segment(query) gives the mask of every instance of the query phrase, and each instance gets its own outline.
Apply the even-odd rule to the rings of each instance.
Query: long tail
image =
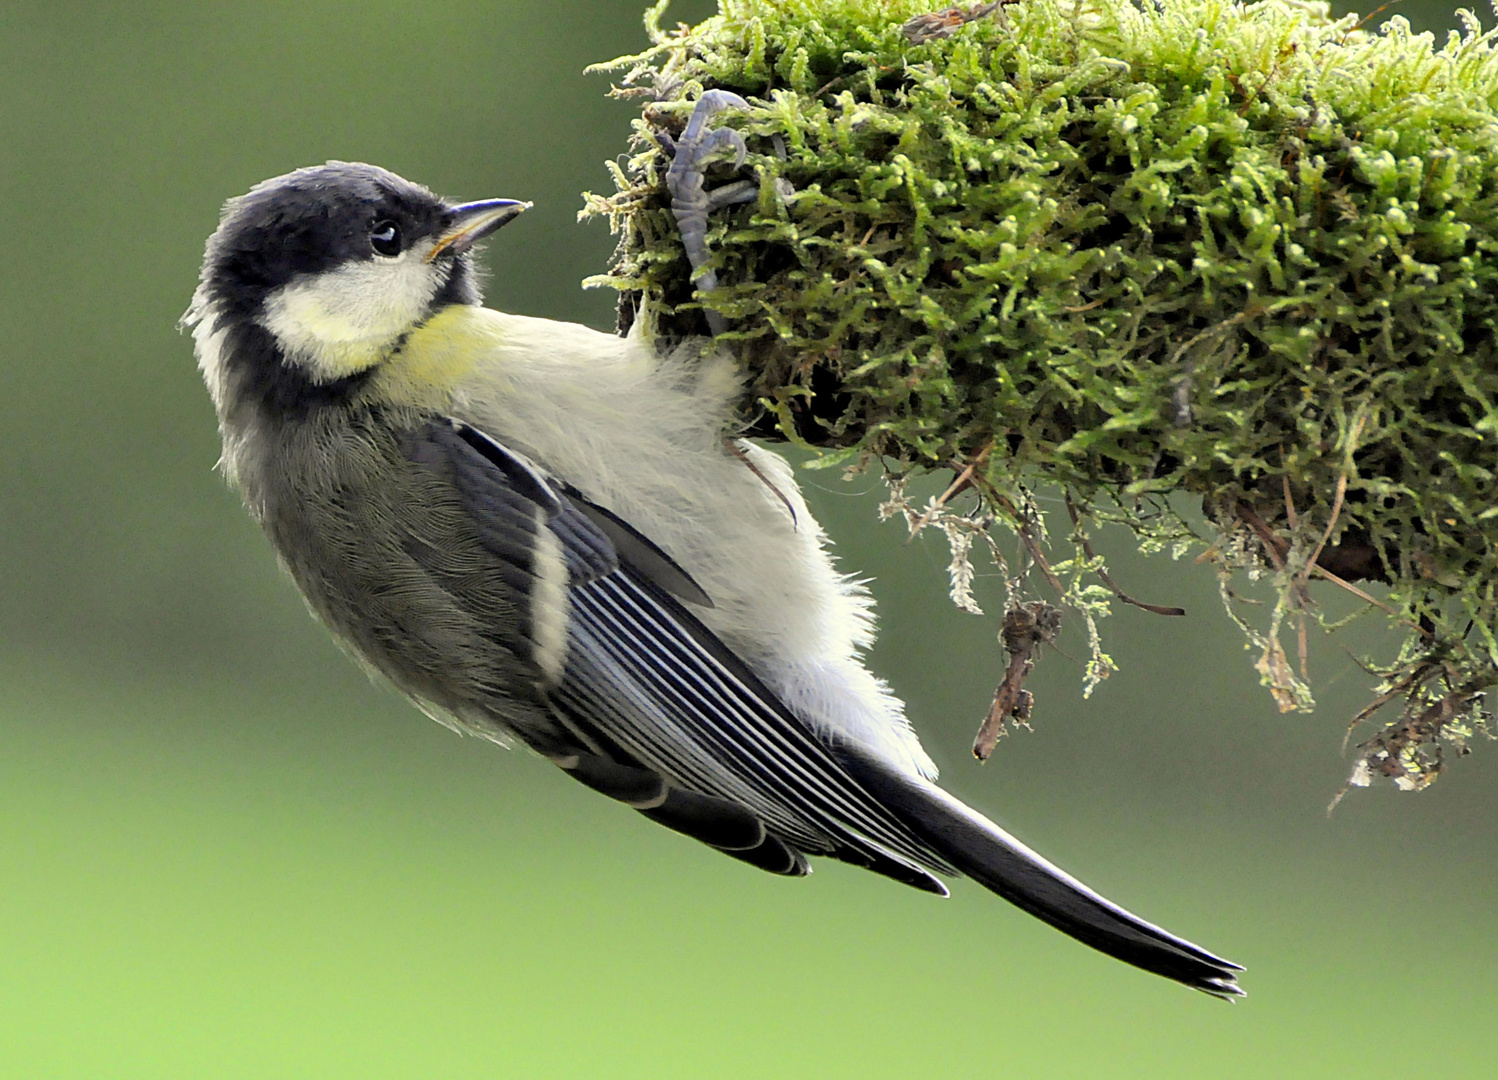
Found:
[[[889,808],[953,865],[993,892],[1072,937],[1115,958],[1227,1000],[1244,995],[1235,978],[1242,968],[1139,918],[1107,900],[1028,848],[995,824],[933,784],[894,772],[887,766],[842,747],[838,760],[862,786]]]

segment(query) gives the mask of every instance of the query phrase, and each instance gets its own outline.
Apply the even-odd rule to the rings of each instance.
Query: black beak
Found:
[[[449,224],[435,239],[434,246],[425,259],[430,262],[443,255],[457,256],[465,252],[478,242],[531,207],[533,203],[507,199],[492,199],[452,206],[448,209]]]

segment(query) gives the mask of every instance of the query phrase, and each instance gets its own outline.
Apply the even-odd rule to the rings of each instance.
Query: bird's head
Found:
[[[219,226],[207,243],[200,284],[184,322],[194,328],[199,361],[222,415],[249,401],[279,411],[297,411],[327,400],[346,398],[426,320],[446,306],[480,302],[471,258],[472,246],[531,205],[504,198],[456,205],[384,169],[360,163],[329,162],[264,181],[226,205]]]

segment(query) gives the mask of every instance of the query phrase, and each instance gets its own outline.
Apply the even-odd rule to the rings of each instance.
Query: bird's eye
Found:
[[[398,224],[388,219],[382,219],[373,225],[370,236],[371,249],[377,254],[389,257],[397,256],[401,253],[402,237]]]

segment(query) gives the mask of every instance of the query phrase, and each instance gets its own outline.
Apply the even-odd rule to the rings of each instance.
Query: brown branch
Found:
[[[1266,522],[1249,505],[1240,502],[1236,504],[1235,511],[1239,520],[1247,524],[1260,540],[1276,571],[1284,570],[1285,558],[1290,545],[1276,536]]]
[[[1282,473],[1281,477],[1288,524],[1293,531],[1298,525],[1298,516],[1293,501],[1288,473]],[[1282,467],[1283,465],[1283,451],[1282,453]]]
[[[1311,568],[1316,566],[1321,555],[1333,533],[1343,505],[1348,479],[1352,466],[1352,456],[1356,449],[1357,442],[1366,423],[1366,415],[1359,415],[1349,435],[1344,461],[1344,466],[1339,472],[1331,513],[1323,534],[1307,562],[1301,576],[1302,584],[1308,578]]]
[[[902,33],[912,45],[921,45],[930,41],[950,38],[966,24],[988,15],[1007,3],[1013,3],[1017,0],[995,0],[995,2],[978,3],[968,8],[952,7],[940,11],[911,17],[901,27]]]
[[[908,527],[911,539],[929,524],[938,511],[945,507],[948,501],[972,484],[976,469],[985,461],[993,446],[991,441],[969,462],[961,468],[959,473],[948,487],[933,503],[928,509]],[[952,465],[954,471],[959,468],[955,461]]]
[[[1329,581],[1388,614],[1418,632],[1429,640],[1435,640],[1433,631],[1406,617],[1361,589],[1320,566],[1312,568],[1316,576]]]
[[[1001,494],[993,487],[975,476],[972,481],[984,492],[992,505],[1008,514],[1014,523],[1015,531],[1029,552],[1036,565],[1053,589],[1060,595],[1065,596],[1066,589],[1049,565],[1035,538],[1030,533],[1027,519],[1009,499]]]
[[[1356,714],[1348,723],[1341,745],[1341,752],[1345,754],[1350,737],[1354,729],[1395,698],[1407,692],[1426,676],[1427,669],[1422,668],[1401,680],[1387,691],[1376,698]]]
[[[1115,583],[1091,547],[1089,538],[1082,531],[1080,515],[1068,490],[1064,494],[1066,506],[1076,532],[1076,536],[1085,555],[1090,561],[1098,564],[1094,571],[1105,586],[1109,588],[1120,601],[1125,603],[1162,616],[1186,616],[1186,610],[1180,607],[1151,604],[1137,600],[1124,593]]]
[[[1033,693],[1023,688],[1023,681],[1033,669],[1040,646],[1052,642],[1060,628],[1061,610],[1040,600],[1016,606],[1005,615],[1000,639],[1010,658],[1004,677],[996,691],[993,703],[974,740],[972,753],[980,762],[988,760],[1005,729],[1005,722],[1012,718],[1019,724],[1027,723],[1033,707]]]

